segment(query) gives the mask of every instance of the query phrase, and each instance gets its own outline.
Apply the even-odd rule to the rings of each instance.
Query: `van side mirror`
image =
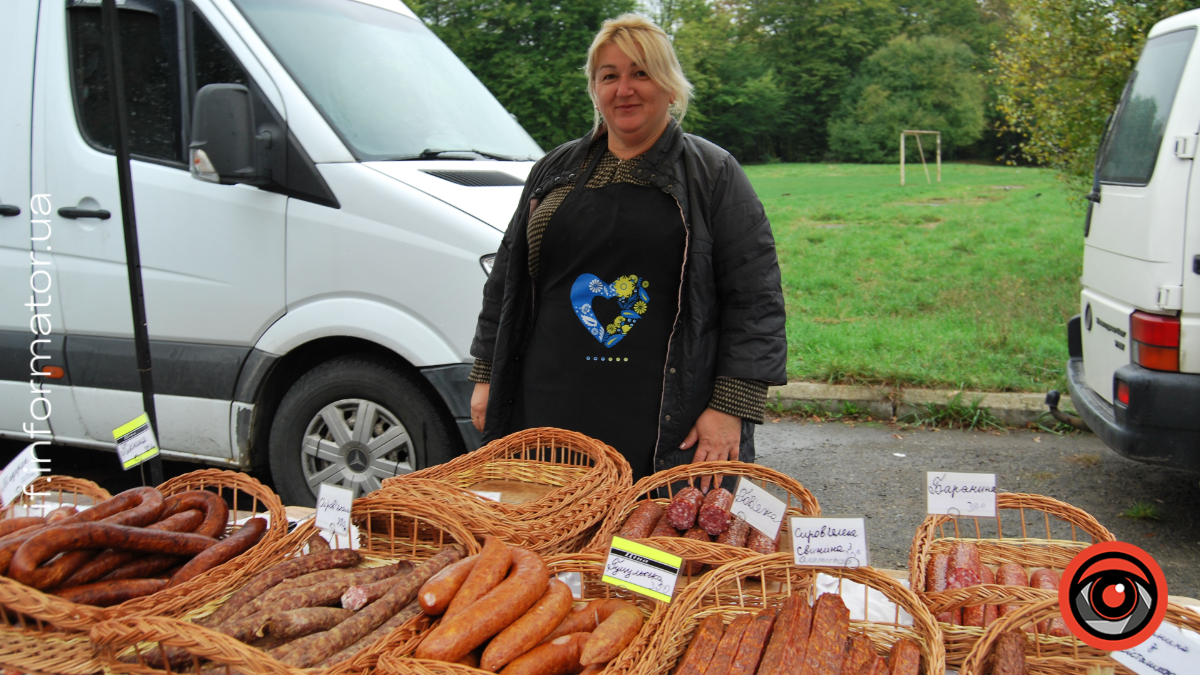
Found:
[[[264,182],[266,171],[259,165],[257,148],[259,141],[255,132],[256,128],[250,93],[246,86],[237,84],[210,84],[201,88],[197,94],[193,109],[192,138],[189,148],[189,163],[192,176],[198,180],[229,185],[243,183],[254,184]]]

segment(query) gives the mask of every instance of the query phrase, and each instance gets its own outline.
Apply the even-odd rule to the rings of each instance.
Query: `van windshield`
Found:
[[[1148,41],[1131,76],[1132,85],[1120,107],[1104,152],[1100,175],[1101,182],[1135,185],[1147,185],[1152,176],[1164,134],[1166,124],[1196,30],[1186,29],[1159,36]]]
[[[394,10],[384,9],[392,0],[285,0],[234,0],[237,6],[297,83],[360,161],[433,158],[441,151],[475,151],[474,155],[463,153],[460,158],[538,159],[543,153],[537,144],[479,81],[429,29],[396,1]]]

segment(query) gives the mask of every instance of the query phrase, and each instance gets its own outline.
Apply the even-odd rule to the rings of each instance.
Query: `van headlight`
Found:
[[[480,258],[480,263],[482,268],[486,275],[490,277],[496,258],[496,254],[489,254]]]

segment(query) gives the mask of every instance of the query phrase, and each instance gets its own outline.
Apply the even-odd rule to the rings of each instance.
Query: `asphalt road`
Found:
[[[1200,596],[1200,475],[1138,464],[1119,457],[1090,434],[1064,437],[1017,430],[1001,435],[982,432],[910,429],[878,423],[804,423],[787,418],[760,426],[756,436],[758,462],[794,477],[814,493],[826,516],[866,516],[872,565],[881,568],[906,569],[911,540],[924,515],[925,471],[976,471],[996,473],[1000,490],[1050,496],[1088,511],[1121,540],[1136,544],[1154,556],[1164,570],[1171,595]],[[138,469],[121,472],[114,454],[73,448],[50,448],[39,455],[50,459],[53,472],[94,480],[113,493],[143,484]],[[1133,502],[1146,502],[1158,506],[1160,520],[1132,520],[1119,515]],[[164,462],[167,478],[201,467],[182,462]],[[6,463],[24,444],[0,440],[0,462]]]

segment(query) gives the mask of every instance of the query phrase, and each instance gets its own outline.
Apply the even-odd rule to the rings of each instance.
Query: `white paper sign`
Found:
[[[736,490],[734,502],[731,508],[731,513],[744,519],[752,527],[773,540],[777,537],[786,512],[786,504],[764,489],[743,476],[739,480]]]
[[[353,492],[349,489],[321,483],[318,497],[316,511],[316,526],[321,529],[329,530],[335,534],[348,534],[353,496]]]
[[[791,517],[790,524],[795,565],[801,566],[856,567],[869,566],[869,553],[864,518]]]
[[[927,513],[933,515],[971,516],[978,517],[996,517],[996,475],[983,473],[927,472]]]
[[[1137,647],[1111,653],[1112,658],[1140,675],[1182,675],[1197,672],[1198,667],[1196,661],[1200,656],[1200,643],[1192,636],[1186,634],[1179,628],[1164,621],[1151,637]]]
[[[0,473],[0,500],[5,508],[14,501],[30,483],[34,481],[40,474],[39,462],[34,451],[36,447],[31,444],[19,453]]]
[[[117,454],[124,470],[128,470],[146,461],[159,454],[159,450],[155,436],[147,415],[144,413],[138,417],[113,431],[113,436],[116,443]]]
[[[485,499],[497,502],[501,502],[502,492],[486,491],[471,491],[472,493],[481,497]]]
[[[566,584],[571,590],[573,597],[577,599],[582,599],[582,576],[580,572],[561,572],[556,575],[556,578]]]

